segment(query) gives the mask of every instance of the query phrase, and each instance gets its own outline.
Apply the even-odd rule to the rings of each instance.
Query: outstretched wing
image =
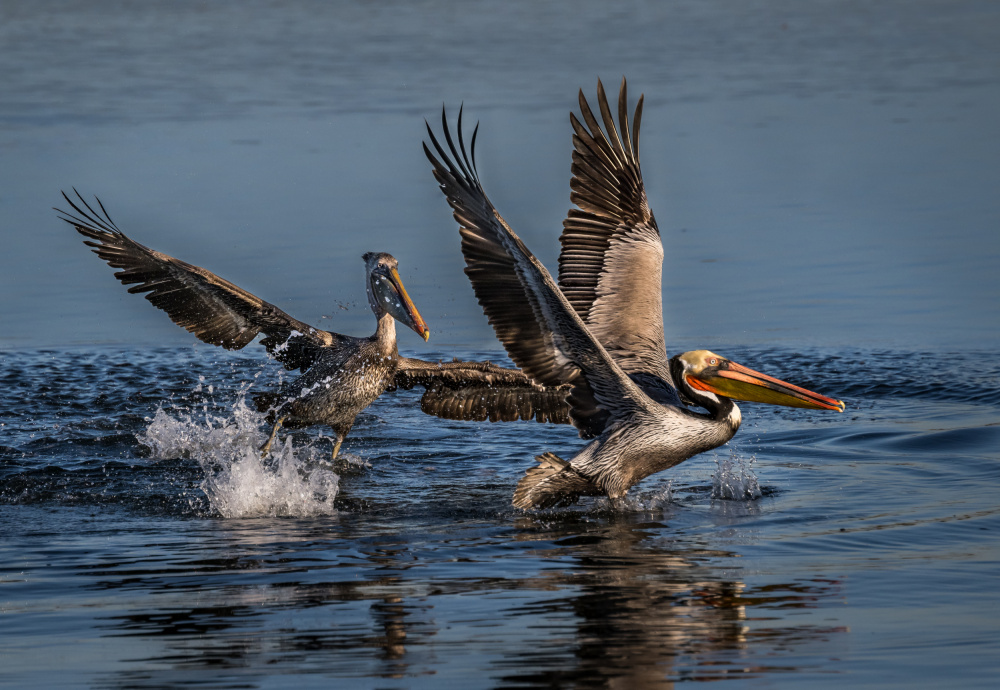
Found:
[[[570,117],[574,129],[571,198],[578,208],[569,211],[560,240],[562,247],[559,259],[559,286],[574,309],[621,368],[645,387],[660,378],[668,396],[676,403],[667,360],[662,315],[661,281],[663,249],[658,229],[647,202],[638,158],[638,139],[643,99],[638,100],[630,132],[628,114],[626,81],[622,80],[618,105],[619,133],[602,84],[598,80],[598,102],[604,125],[603,131],[581,89],[579,99],[583,123],[572,113]]]
[[[433,362],[401,357],[394,382],[396,387],[408,390],[420,385],[426,389],[421,399],[421,409],[426,413],[447,419],[478,421],[503,421],[532,420],[562,424],[570,423],[567,397],[570,391],[569,384],[555,387],[543,386],[534,382],[519,370],[501,367],[488,362],[468,362],[455,360],[450,362]]]
[[[88,239],[83,242],[113,268],[120,269],[113,275],[133,293],[146,293],[146,299],[163,311],[177,324],[205,342],[232,350],[241,349],[262,332],[266,335],[261,344],[289,369],[306,369],[311,366],[321,348],[338,344],[345,336],[316,329],[211,272],[149,248],[129,238],[115,225],[98,199],[98,213],[76,192],[80,206],[64,193],[62,194],[77,215],[56,209],[60,217]]]
[[[462,249],[467,265],[466,270],[480,303],[499,338],[514,362],[531,378],[542,385],[555,386],[572,383],[574,388],[569,398],[572,419],[583,435],[595,435],[603,430],[609,421],[630,415],[649,400],[614,363],[599,342],[592,336],[545,269],[501,217],[486,196],[479,180],[474,161],[475,133],[472,141],[473,157],[471,162],[462,140],[461,113],[458,119],[459,148],[455,147],[443,112],[442,127],[451,154],[445,152],[428,125],[428,133],[438,157],[424,144],[425,153],[461,227]]]

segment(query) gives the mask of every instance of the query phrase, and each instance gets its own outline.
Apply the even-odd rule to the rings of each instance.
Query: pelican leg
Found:
[[[332,460],[336,460],[338,456],[341,445],[344,439],[343,435],[337,434],[336,440],[334,444],[332,456]]]
[[[268,439],[259,449],[262,453],[262,457],[267,457],[270,452],[271,447],[275,439],[279,429],[280,429],[286,417],[281,417],[276,420]]]

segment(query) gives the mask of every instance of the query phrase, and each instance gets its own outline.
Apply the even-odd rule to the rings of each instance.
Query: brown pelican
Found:
[[[559,285],[496,211],[482,188],[475,161],[476,126],[468,155],[463,139],[460,110],[457,147],[443,111],[441,120],[448,151],[427,127],[436,156],[425,143],[424,150],[460,226],[467,275],[490,323],[513,361],[536,382],[545,386],[573,385],[569,395],[570,417],[582,437],[595,439],[567,462],[548,452],[538,457],[539,465],[527,471],[515,490],[513,505],[522,508],[567,505],[584,495],[605,495],[618,500],[639,480],[731,440],[742,420],[734,399],[790,406],[843,411],[845,404],[755,371],[706,350],[687,352],[668,360],[663,333],[660,278],[663,252],[656,224],[647,204],[637,153],[641,97],[629,129],[626,87],[623,79],[618,108],[621,136],[616,128],[602,85],[598,83],[598,100],[607,134],[602,130],[580,91],[580,104],[586,127],[574,116],[573,200],[578,206],[564,223]],[[688,409],[684,402],[702,407],[705,414]]]
[[[116,226],[98,199],[96,212],[77,192],[79,204],[62,194],[77,215],[55,210],[85,238],[85,244],[117,271],[114,275],[134,293],[146,293],[146,299],[200,340],[232,350],[241,349],[263,332],[262,345],[288,369],[301,369],[302,375],[275,391],[254,396],[258,409],[268,412],[273,431],[261,449],[266,456],[281,426],[329,425],[335,433],[334,459],[358,414],[387,389],[425,386],[424,411],[450,418],[547,418],[558,413],[561,400],[548,401],[553,395],[527,379],[521,372],[486,363],[458,362],[436,363],[398,356],[394,320],[399,320],[427,340],[430,332],[404,288],[397,269],[397,259],[386,253],[364,253],[367,274],[366,287],[369,304],[377,319],[376,333],[368,337],[354,337],[316,329],[209,271],[146,247],[128,237]],[[492,398],[476,396],[476,391],[493,385],[502,386]],[[486,401],[500,404],[487,411],[480,410]]]

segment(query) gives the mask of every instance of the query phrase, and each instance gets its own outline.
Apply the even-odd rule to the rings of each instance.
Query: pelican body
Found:
[[[79,204],[62,194],[77,215],[60,211],[62,218],[88,239],[84,241],[100,258],[118,270],[114,275],[134,293],[145,293],[150,303],[166,312],[171,319],[203,341],[232,350],[243,348],[262,332],[265,336],[260,343],[288,369],[300,369],[303,375],[274,392],[259,395],[254,399],[259,409],[269,412],[274,424],[270,437],[261,450],[267,454],[279,428],[287,421],[296,426],[329,425],[336,436],[332,457],[336,456],[357,415],[389,387],[393,387],[400,360],[396,343],[395,320],[399,320],[427,340],[430,332],[405,289],[397,271],[398,261],[387,253],[366,253],[363,257],[366,266],[368,302],[378,322],[372,337],[353,337],[316,329],[209,271],[146,247],[128,237],[116,226],[98,199],[99,213],[77,194]]]
[[[568,461],[545,452],[517,485],[512,503],[522,509],[571,504],[583,495],[604,495],[620,500],[636,482],[729,441],[740,427],[741,414],[733,399],[818,409],[843,411],[843,403],[755,371],[706,350],[692,351],[667,359],[662,317],[661,284],[663,249],[656,223],[648,206],[637,155],[642,98],[629,125],[626,85],[623,79],[618,106],[620,135],[600,81],[597,95],[606,134],[580,91],[581,122],[571,114],[574,137],[572,200],[576,205],[564,223],[558,284],[502,218],[484,192],[475,163],[476,126],[468,155],[459,111],[457,146],[442,111],[446,149],[427,125],[432,148],[423,147],[460,227],[466,272],[491,325],[513,361],[537,384],[547,387],[568,386],[569,418],[583,438],[594,439]]]
[[[372,403],[385,391],[395,385],[395,378],[400,365],[395,326],[396,320],[406,324],[427,340],[429,332],[408,295],[397,271],[398,262],[391,254],[370,252],[363,255],[366,264],[368,302],[377,320],[376,332],[368,337],[353,337],[336,334],[336,344],[318,349],[314,363],[298,378],[284,385],[276,392],[255,396],[257,409],[267,412],[274,424],[270,438],[261,449],[264,453],[268,452],[278,430],[283,425],[296,426],[329,425],[336,437],[332,458],[337,458],[341,444],[351,429],[358,414]]]
[[[262,333],[261,345],[289,370],[300,370],[302,375],[274,391],[255,395],[254,402],[274,426],[261,451],[267,455],[281,426],[328,425],[335,433],[334,460],[357,415],[385,391],[425,387],[420,406],[424,412],[448,419],[507,421],[521,419],[567,423],[566,388],[543,387],[527,378],[522,372],[485,362],[432,362],[399,356],[395,325],[397,320],[427,340],[430,332],[406,291],[398,272],[398,261],[388,253],[364,253],[367,298],[378,323],[373,336],[355,337],[316,329],[211,272],[149,248],[129,238],[115,225],[99,200],[95,211],[77,192],[78,203],[63,194],[76,215],[60,211],[62,219],[73,226],[100,258],[118,270],[114,275],[134,293],[146,293],[146,299],[202,341],[232,350],[243,348]]]

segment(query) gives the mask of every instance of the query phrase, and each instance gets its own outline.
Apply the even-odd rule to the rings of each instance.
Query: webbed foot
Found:
[[[262,458],[265,458],[269,455],[271,447],[275,439],[277,434],[285,419],[285,417],[281,417],[276,420],[268,439],[260,448]]]

